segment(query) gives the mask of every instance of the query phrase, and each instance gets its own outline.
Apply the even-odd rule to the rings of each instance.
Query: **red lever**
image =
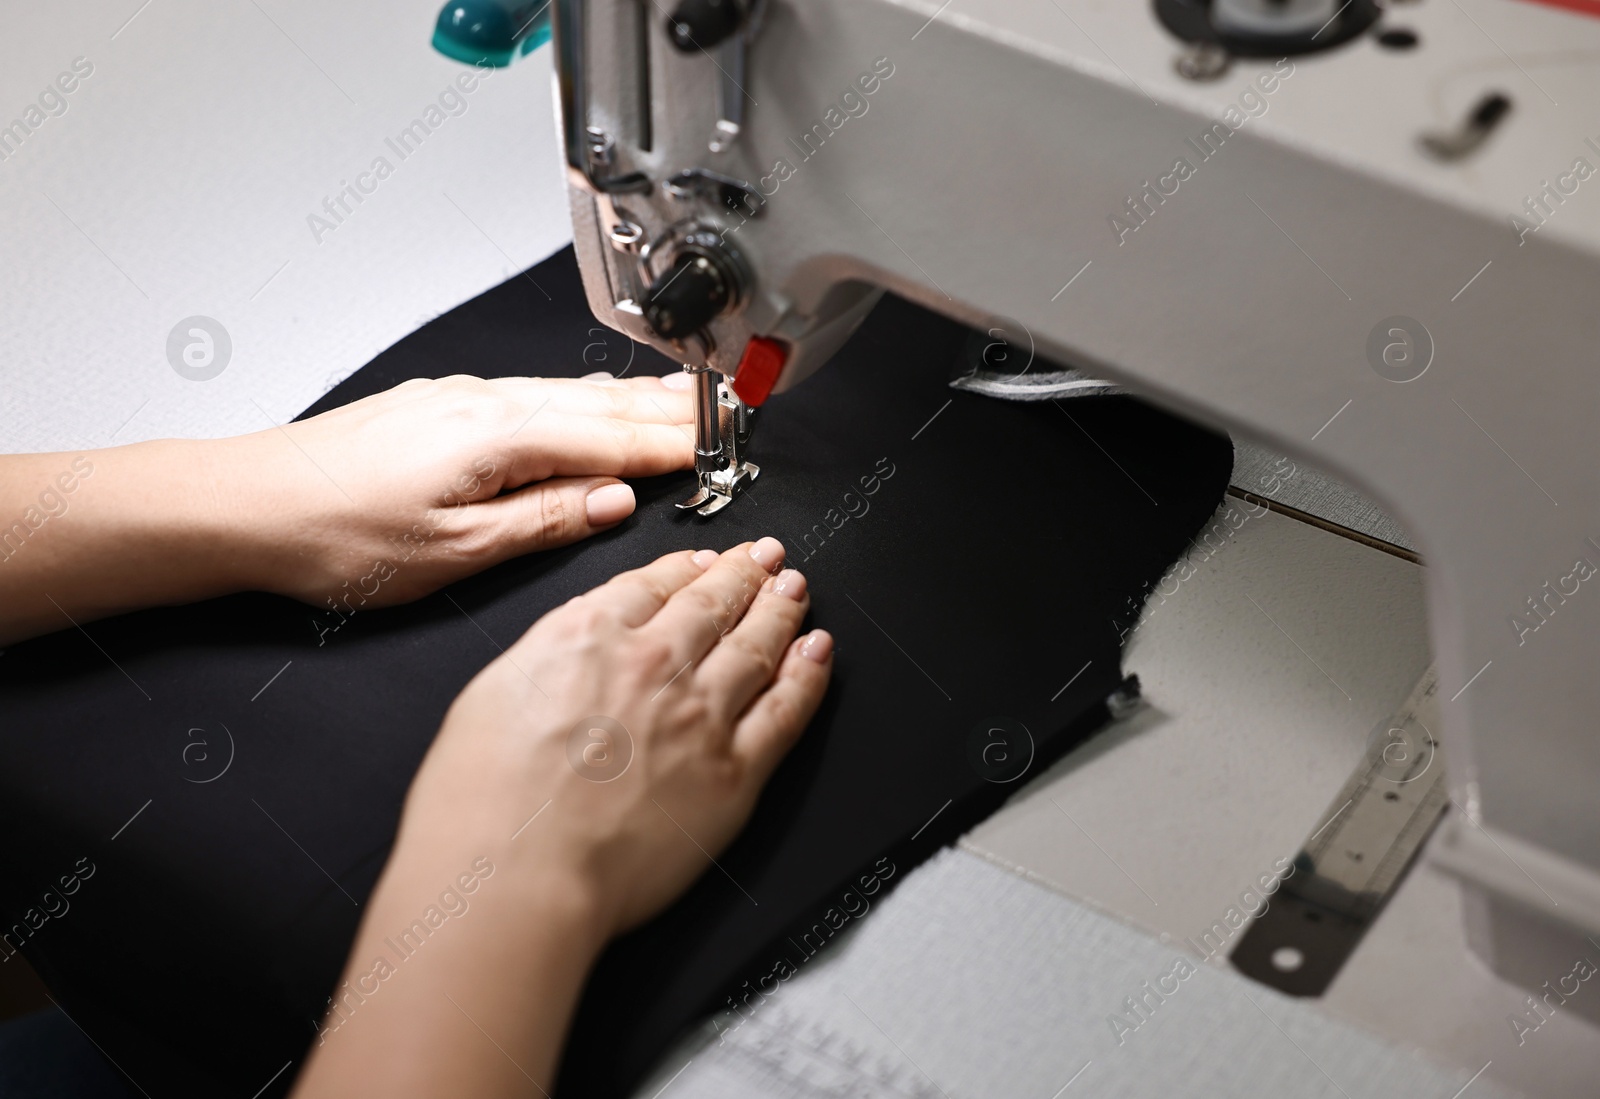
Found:
[[[758,406],[766,400],[782,371],[788,355],[788,345],[771,338],[756,336],[749,340],[736,370],[731,388],[740,399],[750,406]]]

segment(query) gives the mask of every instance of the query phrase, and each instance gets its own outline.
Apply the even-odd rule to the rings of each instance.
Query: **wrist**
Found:
[[[586,970],[611,938],[611,926],[597,890],[586,876],[569,871],[558,861],[505,845],[451,843],[449,850],[407,842],[403,832],[371,902],[373,910],[404,923],[431,908],[474,925],[472,940],[493,947],[509,963],[519,941],[534,953],[551,943],[559,943],[575,964]]]
[[[188,602],[253,587],[255,538],[241,525],[253,506],[239,496],[241,480],[228,441],[163,439],[85,454],[79,504],[73,519],[83,525],[57,548],[56,566],[64,575],[84,574],[84,582],[73,587],[86,595],[85,614],[109,613],[147,605]],[[99,581],[111,590],[96,591]]]
[[[505,913],[517,928],[526,928],[530,921],[537,922],[542,936],[548,941],[559,941],[586,970],[598,957],[614,934],[606,907],[600,902],[598,891],[588,879],[551,868],[531,868],[508,862],[503,890],[503,905],[498,898],[492,911]]]
[[[322,549],[311,542],[320,525],[304,506],[304,488],[300,477],[285,472],[286,458],[267,431],[199,443],[207,481],[212,487],[208,534],[225,559],[219,564],[235,590],[253,590],[300,597],[307,577],[319,576],[325,568]]]
[[[178,528],[181,545],[189,549],[180,559],[212,596],[250,590],[274,590],[270,529],[279,516],[276,502],[265,497],[261,464],[247,450],[248,437],[210,440],[164,440],[148,445],[156,449],[153,459],[160,469],[150,483],[163,486],[169,497],[169,506],[163,509],[167,522]]]

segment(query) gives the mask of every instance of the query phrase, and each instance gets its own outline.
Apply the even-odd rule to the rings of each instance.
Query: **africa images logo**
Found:
[[[174,371],[187,380],[200,382],[212,380],[223,372],[231,360],[232,349],[231,338],[226,328],[216,319],[201,314],[181,319],[169,332],[166,343],[167,358]]]

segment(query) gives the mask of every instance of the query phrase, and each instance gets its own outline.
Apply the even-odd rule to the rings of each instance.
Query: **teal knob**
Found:
[[[444,55],[466,63],[504,67],[550,40],[550,0],[450,0],[440,12],[432,41],[433,47]]]

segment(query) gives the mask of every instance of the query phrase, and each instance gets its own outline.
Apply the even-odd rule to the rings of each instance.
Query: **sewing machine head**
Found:
[[[696,492],[679,506],[709,516],[727,505],[760,474],[744,453],[755,405],[820,367],[851,333],[882,293],[868,281],[830,281],[822,301],[797,303],[788,279],[768,261],[756,275],[764,247],[759,227],[771,199],[796,170],[787,158],[775,157],[766,173],[744,133],[753,47],[763,30],[768,0],[685,0],[663,21],[647,5],[630,2],[601,14],[580,3],[557,7],[561,123],[585,283],[597,317],[680,361],[696,377]],[[670,89],[683,108],[669,113],[673,124],[657,133],[658,94]],[[880,87],[882,76],[866,73],[856,101]]]
[[[961,243],[1007,198],[994,173],[1015,170],[1053,179],[1044,147],[1012,147],[1005,130],[1020,123],[1015,102],[961,100],[948,116],[1005,143],[941,181],[940,165],[901,176],[880,166],[885,135],[860,135],[865,117],[888,98],[903,117],[912,94],[889,91],[899,49],[932,50],[949,29],[879,2],[867,12],[757,0],[680,0],[672,11],[639,0],[554,2],[561,133],[572,196],[575,242],[592,306],[598,318],[701,373],[697,403],[697,493],[683,505],[712,514],[755,478],[741,454],[721,444],[720,415],[747,422],[746,409],[801,381],[826,362],[889,288],[984,329],[1012,301],[1007,293],[951,294],[901,241],[908,215],[916,218],[911,233],[935,231],[975,275],[986,261]],[[1162,0],[1139,20],[1162,27],[1190,79],[1207,82],[1225,73],[1233,58],[1314,53],[1341,45],[1372,26],[1379,11],[1370,0]],[[1027,246],[1048,269],[1082,251],[1047,238],[1055,230],[1048,212],[1027,229]],[[955,209],[920,211],[930,187],[951,186]],[[920,140],[938,150],[946,141],[936,133]]]

